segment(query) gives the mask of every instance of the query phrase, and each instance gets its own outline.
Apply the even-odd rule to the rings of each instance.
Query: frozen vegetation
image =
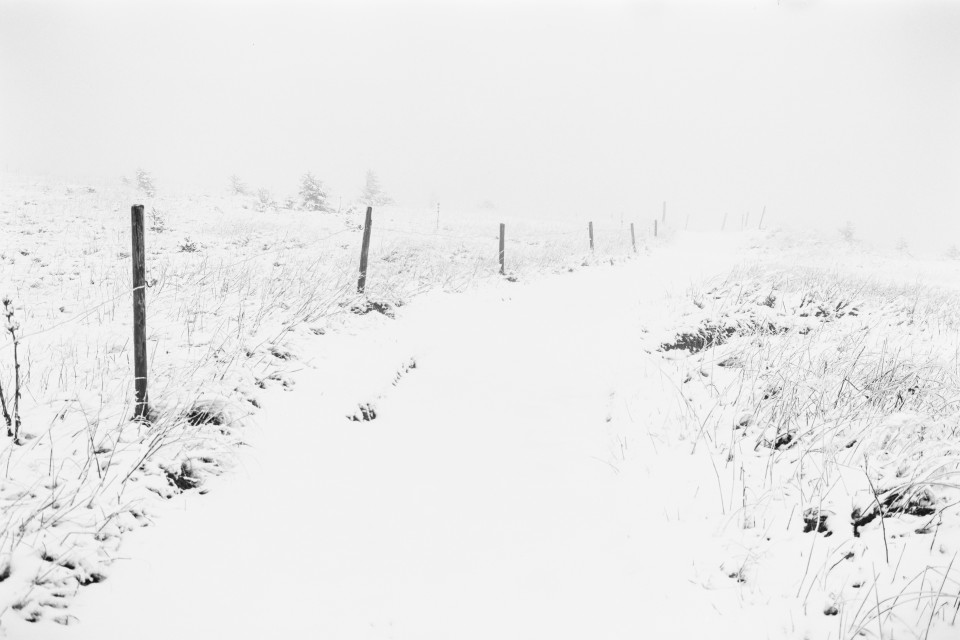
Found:
[[[638,219],[636,255],[626,223],[595,219],[595,250],[589,251],[586,224],[506,218],[488,210],[444,217],[385,204],[375,210],[367,292],[355,292],[363,207],[292,208],[244,188],[212,196],[147,194],[136,185],[66,185],[6,178],[0,197],[2,290],[12,301],[20,379],[20,445],[8,436],[0,450],[0,632],[14,638],[155,637],[287,633],[291,637],[521,637],[956,638],[960,594],[958,484],[960,268],[955,261],[871,250],[848,238],[803,237],[774,231],[684,232],[667,223],[656,240]],[[143,200],[148,210],[147,293],[151,420],[132,422],[129,204]],[[12,339],[6,330],[0,346],[0,380],[9,405],[16,389]],[[507,277],[497,275],[498,223],[507,223]]]

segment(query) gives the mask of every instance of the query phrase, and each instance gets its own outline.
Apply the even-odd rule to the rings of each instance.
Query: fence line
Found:
[[[132,279],[131,286],[76,312],[70,317],[33,332],[20,336],[21,343],[75,322],[82,322],[98,311],[121,300],[128,295],[132,295],[133,327],[134,418],[145,419],[149,416],[148,367],[146,316],[147,289],[155,286],[148,281],[146,230],[143,205],[132,205],[131,210],[131,245]],[[161,283],[156,295],[151,295],[151,305],[156,309],[157,302],[167,300],[170,295],[202,285],[216,277],[218,272],[227,272],[236,267],[272,256],[316,246],[344,234],[356,232],[357,226],[349,226],[295,247],[280,246],[229,262],[221,261],[207,269],[207,259],[199,263],[207,272],[185,281],[181,278],[186,274],[176,266],[170,275],[166,266],[158,273]],[[573,238],[584,231],[535,231],[530,240],[506,236],[504,223],[499,223],[499,232],[454,235],[436,232],[431,233],[391,227],[377,227],[385,232],[466,241],[498,241],[497,261],[500,275],[507,276],[507,243],[541,246],[548,251],[551,238]],[[372,237],[372,208],[367,208],[356,291],[357,299],[362,299],[369,276],[369,244]],[[596,233],[616,235],[621,248],[626,242],[623,225],[617,230],[596,230],[591,220],[587,229],[590,251],[596,251]],[[630,252],[637,254],[635,224],[630,223]],[[484,258],[479,255],[476,267],[482,268]],[[605,248],[612,249],[619,245],[605,244]],[[228,289],[236,291],[233,282]],[[230,283],[224,281],[225,292]]]
[[[52,331],[67,324],[84,320],[100,309],[117,301],[129,294],[133,297],[133,333],[135,404],[135,417],[145,419],[149,412],[146,337],[146,289],[152,286],[147,280],[144,217],[143,205],[132,205],[131,210],[131,229],[133,280],[130,288],[77,312],[71,317],[39,330],[19,337],[21,342]],[[533,239],[506,237],[504,222],[499,224],[499,233],[448,234],[439,232],[439,215],[436,230],[427,232],[389,227],[378,227],[385,232],[460,241],[498,241],[497,261],[500,275],[506,276],[507,243],[549,247],[549,239],[581,235],[582,231],[535,231]],[[358,227],[350,226],[296,247],[281,246],[230,262],[217,265],[219,272],[274,255],[318,245],[343,234],[356,232]],[[360,264],[355,295],[357,299],[363,299],[369,274],[368,269],[370,242],[372,235],[372,207],[367,207],[361,249]],[[593,221],[589,221],[587,231],[590,253],[595,251],[596,232],[615,234],[621,248],[626,243],[622,219],[619,230],[595,230]],[[208,272],[197,278],[175,284],[172,288],[178,291],[201,285],[216,274]],[[664,200],[662,216],[653,219],[653,238],[659,238],[661,226],[666,227],[666,204]],[[632,221],[629,226],[630,251],[634,254],[638,253],[635,225]],[[159,293],[151,299],[153,304],[166,298],[166,269],[162,276],[164,284]],[[741,216],[741,228],[746,229],[749,223],[749,212]],[[757,229],[763,229],[766,209],[764,204]],[[476,266],[478,272],[484,261],[483,256],[478,256]],[[725,229],[728,214],[724,213],[721,230]],[[684,228],[689,226],[689,213]],[[314,266],[323,259],[318,258]]]
[[[82,309],[70,317],[39,330],[19,336],[21,342],[50,332],[66,325],[86,319],[93,313],[102,308],[118,301],[128,295],[135,294],[138,288],[132,286],[117,294]],[[460,240],[488,240],[497,238],[496,233],[459,235],[425,232],[379,226],[381,230],[395,233]],[[296,249],[289,247],[278,247],[230,262],[216,264],[218,270],[229,269],[260,259]],[[320,244],[338,236],[356,231],[355,226],[336,231],[312,241],[311,245]],[[538,237],[562,237],[579,235],[582,231],[536,232]],[[186,288],[198,286],[214,276],[209,273],[186,283],[179,283],[177,287]],[[634,225],[631,221],[631,246],[636,252],[636,239]],[[531,241],[515,238],[506,238],[505,242],[518,244]],[[760,230],[765,219],[766,206],[764,205],[758,227]],[[599,229],[594,231],[595,234],[614,233],[618,232]],[[724,213],[721,230],[725,230],[728,213]],[[654,219],[655,237],[659,237],[659,227]],[[0,352],[8,349],[9,345],[0,346]],[[150,288],[155,285],[146,282],[143,287]]]

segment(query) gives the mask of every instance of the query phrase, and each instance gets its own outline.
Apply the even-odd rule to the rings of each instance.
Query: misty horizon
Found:
[[[309,170],[344,200],[357,196],[369,169],[399,204],[416,208],[435,205],[467,211],[492,202],[500,211],[572,221],[607,215],[654,218],[665,200],[672,211],[708,227],[727,211],[734,220],[748,210],[755,219],[765,205],[771,224],[837,227],[849,219],[865,236],[939,242],[959,232],[960,189],[956,179],[960,165],[960,39],[960,7],[943,2],[826,5],[814,2],[664,3],[480,3],[392,5],[388,3],[173,4],[33,3],[8,1],[0,5],[0,81],[11,97],[0,105],[0,161],[7,171],[83,179],[115,179],[141,166],[152,173],[161,189],[225,190],[231,174],[281,195],[295,193],[300,176]]]

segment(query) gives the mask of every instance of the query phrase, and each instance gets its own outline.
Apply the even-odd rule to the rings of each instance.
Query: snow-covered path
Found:
[[[71,610],[80,624],[63,627],[19,623],[12,637],[115,638],[625,638],[768,637],[741,617],[735,592],[708,591],[693,580],[696,556],[710,543],[710,528],[699,524],[691,496],[698,492],[700,505],[715,488],[694,485],[708,462],[700,457],[671,455],[669,444],[650,435],[665,430],[677,403],[674,385],[661,374],[658,356],[645,353],[641,326],[660,315],[665,289],[684,286],[703,269],[690,266],[697,246],[615,267],[599,267],[526,285],[508,283],[468,294],[428,296],[404,309],[395,322],[370,315],[354,335],[330,334],[317,340],[314,366],[299,374],[294,392],[273,391],[236,474],[217,480],[210,495],[187,494],[155,526],[130,534],[107,582],[83,590]],[[378,417],[369,423],[346,420],[360,401],[374,404]],[[719,256],[708,269],[718,269],[734,258]]]

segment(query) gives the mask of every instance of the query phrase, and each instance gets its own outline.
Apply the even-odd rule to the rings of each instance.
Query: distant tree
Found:
[[[162,210],[152,207],[148,213],[148,215],[150,222],[150,230],[157,233],[163,233],[166,229],[166,215]]]
[[[366,178],[364,187],[361,193],[361,199],[363,203],[369,206],[380,206],[392,203],[392,199],[383,191],[377,176],[372,170],[368,170],[366,174]]]
[[[155,194],[155,188],[153,179],[150,173],[139,167],[136,171],[136,180],[138,189],[143,192],[149,197],[153,197]]]
[[[276,207],[276,203],[270,191],[264,188],[259,188],[257,194],[257,211],[263,212]]]
[[[909,245],[903,237],[900,237],[897,243],[896,248],[897,253],[907,253],[909,249]]]
[[[307,172],[301,179],[301,184],[299,193],[301,206],[306,210],[313,211],[330,212],[331,210],[327,203],[328,195],[322,181],[317,178],[311,173]]]
[[[855,238],[855,229],[851,222],[847,221],[845,225],[838,230],[843,240],[848,243],[852,243]]]
[[[246,184],[238,175],[234,174],[230,176],[230,189],[232,194],[237,195],[244,195],[248,193],[248,189]]]

